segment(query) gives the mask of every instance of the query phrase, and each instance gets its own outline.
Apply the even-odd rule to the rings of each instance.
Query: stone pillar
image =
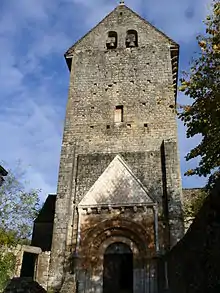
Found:
[[[72,143],[71,144],[66,142],[66,135],[64,134],[61,156],[60,169],[59,171],[58,186],[54,223],[52,244],[51,253],[51,259],[49,271],[48,287],[55,290],[59,290],[61,287],[65,277],[65,268],[69,266],[67,262],[69,261],[71,239],[73,222],[74,221],[73,217],[75,190],[75,173],[77,168],[76,155],[76,145]]]
[[[36,278],[36,280],[43,288],[47,290],[48,275],[49,271],[50,256],[50,252],[44,252],[38,255],[37,267],[36,274],[35,280]]]
[[[180,170],[179,158],[177,144],[176,140],[164,140],[162,147],[162,166],[165,173],[163,177],[164,181],[164,197],[166,202],[168,222],[169,228],[169,244],[171,248],[183,237],[184,233],[184,226],[182,206],[182,188]]]

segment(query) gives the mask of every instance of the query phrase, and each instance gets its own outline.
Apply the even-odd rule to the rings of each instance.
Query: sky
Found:
[[[0,0],[0,141],[0,160],[6,168],[13,169],[20,160],[22,168],[26,170],[26,178],[31,188],[40,188],[42,201],[46,198],[48,193],[56,193],[59,163],[66,103],[68,93],[69,73],[63,55],[73,44],[115,8],[119,1],[113,0]],[[195,37],[199,33],[204,32],[204,26],[202,21],[209,12],[209,0],[126,0],[124,3],[180,44],[180,71],[189,68],[189,63],[194,53],[198,50]],[[178,129],[182,179],[183,187],[187,188],[204,186],[206,179],[197,177],[184,177],[183,175],[186,170],[195,166],[196,161],[186,163],[184,158],[187,152],[197,143],[199,138],[191,139],[186,139],[185,129],[181,122],[178,122]],[[178,94],[178,102],[182,104],[186,100],[183,95]]]

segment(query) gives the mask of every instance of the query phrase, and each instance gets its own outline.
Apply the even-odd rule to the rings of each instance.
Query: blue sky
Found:
[[[69,73],[63,57],[64,52],[115,7],[119,1],[112,0],[0,0],[0,114],[0,161],[4,161],[7,167],[13,169],[17,161],[21,160],[23,168],[27,169],[26,177],[32,187],[42,189],[42,200],[46,197],[47,193],[55,193],[56,189],[64,118],[68,91]],[[193,54],[197,49],[195,37],[198,33],[204,31],[204,27],[202,21],[208,13],[208,0],[126,0],[126,5],[133,9],[180,44],[180,70],[186,69]],[[179,139],[182,175],[187,168],[194,166],[195,162],[185,164],[184,155],[195,145],[197,139],[190,140],[186,139],[184,126],[179,122]],[[183,177],[183,187],[196,187],[204,185],[205,179],[194,177]],[[179,95],[178,102],[184,102],[184,98]]]

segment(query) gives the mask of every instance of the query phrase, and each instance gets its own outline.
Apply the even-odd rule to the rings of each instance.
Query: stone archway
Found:
[[[145,293],[145,287],[148,283],[146,278],[150,278],[148,266],[150,265],[149,260],[154,255],[155,249],[148,245],[152,242],[152,236],[145,227],[141,224],[122,217],[114,217],[114,218],[102,221],[93,226],[89,229],[82,231],[81,236],[81,243],[79,253],[80,257],[79,262],[79,285],[82,291],[86,292],[115,293]],[[113,263],[113,267],[116,266],[115,273],[118,269],[119,278],[116,282],[120,283],[120,277],[122,285],[118,284],[115,288],[110,281],[106,286],[104,275],[105,275],[106,263],[107,259]],[[129,252],[130,256],[126,255],[123,258],[117,255],[113,257],[108,257],[109,251],[114,251],[115,243],[121,243],[121,247],[124,246],[124,255],[126,251],[125,246]],[[131,284],[127,285],[123,283],[124,276],[120,273],[125,267],[129,269],[125,273],[127,280],[131,280]],[[117,278],[113,274],[112,278]],[[150,292],[155,292],[151,290]]]

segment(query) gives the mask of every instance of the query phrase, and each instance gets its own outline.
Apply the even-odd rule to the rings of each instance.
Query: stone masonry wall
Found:
[[[35,281],[36,281],[45,289],[47,289],[48,274],[50,257],[50,252],[42,252],[41,248],[32,246],[24,245],[17,245],[16,247],[12,247],[4,246],[0,247],[0,251],[3,255],[6,253],[11,253],[14,255],[15,259],[15,266],[13,271],[9,272],[9,276],[16,279],[12,280],[12,284],[14,286],[13,284],[18,284],[17,290],[18,289],[19,291],[19,287],[23,281],[21,280],[25,278],[21,278],[22,266],[24,263],[24,253],[27,252],[36,255],[35,272],[34,271]],[[12,290],[10,286],[9,286],[7,290]]]
[[[206,199],[205,198],[205,196],[204,192],[205,192],[204,188],[195,188],[189,189],[191,188],[187,188],[182,190],[183,199],[183,203],[184,219],[185,232],[187,232],[195,217],[194,214],[196,213],[195,208],[192,204],[196,205],[194,204],[196,203],[194,202],[199,200],[201,202],[200,205],[202,204],[202,200]],[[191,209],[191,214],[189,214],[189,209]]]
[[[38,257],[37,266],[36,270],[35,279],[44,289],[47,289],[48,276],[49,270],[50,254],[52,253],[48,252],[42,252]]]
[[[65,248],[71,245],[70,240],[76,225],[75,211],[76,203],[77,178],[79,169],[79,155],[86,154],[117,153],[130,153],[152,151],[160,152],[162,141],[168,139],[177,140],[177,135],[175,115],[175,99],[173,84],[170,47],[171,41],[132,12],[125,6],[121,5],[105,19],[81,41],[77,43],[72,52],[72,62],[69,93],[63,139],[60,166],[53,237],[49,285],[59,288],[63,279],[64,261],[69,255]],[[175,168],[170,167],[173,174],[177,171],[175,181],[169,182],[170,190],[177,187],[180,183],[178,158],[176,147],[169,153],[176,157],[169,162],[177,164]],[[125,48],[126,30],[135,29],[138,33],[138,48]],[[114,50],[106,50],[106,40],[108,32],[113,30],[118,33],[118,48]],[[123,122],[114,124],[114,112],[117,105],[123,106]],[[83,176],[88,183],[85,189],[91,187],[90,173],[96,172],[88,168]],[[156,159],[155,169],[151,171],[155,174],[154,182],[159,180],[156,173],[161,174],[161,166]],[[172,191],[170,197],[174,199]]]
[[[83,197],[88,192],[90,188],[104,171],[115,157],[115,156],[119,154],[131,168],[131,169],[134,174],[144,185],[147,189],[150,195],[154,198],[155,202],[161,203],[163,191],[162,186],[162,176],[161,155],[160,150],[158,151],[147,152],[117,153],[103,153],[89,154],[85,155],[83,154],[78,156],[77,184],[76,193],[76,199],[78,203]]]
[[[80,265],[77,267],[80,272],[78,280],[80,284],[80,292],[87,292],[99,290],[102,292],[103,280],[104,253],[109,245],[115,242],[121,242],[126,244],[132,249],[133,255],[134,292],[143,292],[145,267],[149,264],[155,254],[154,218],[152,206],[145,209],[142,207],[124,207],[124,209],[118,208],[113,208],[110,210],[107,208],[101,208],[100,211],[96,212],[87,213],[86,210],[81,211],[80,228],[80,242],[79,253]],[[163,239],[160,239],[160,245],[163,246]],[[160,227],[162,231],[163,232],[162,224]]]

